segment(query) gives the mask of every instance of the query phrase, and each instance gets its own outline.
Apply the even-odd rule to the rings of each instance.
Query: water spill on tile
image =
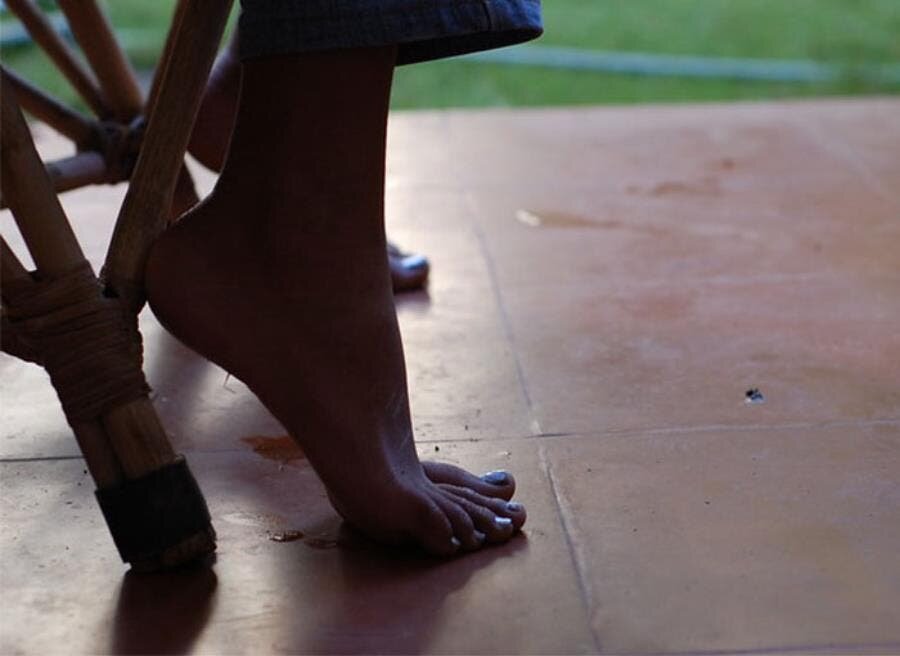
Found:
[[[301,460],[305,460],[305,456],[301,448],[293,438],[288,435],[274,437],[258,436],[252,436],[241,438],[241,441],[252,447],[254,452],[265,458],[285,463]]]
[[[631,194],[649,196],[689,195],[717,195],[722,192],[720,181],[714,177],[708,176],[695,180],[666,180],[650,186],[629,185],[626,189],[627,193]],[[723,162],[720,166],[727,170],[735,165]]]
[[[267,523],[267,518],[259,515],[243,512],[233,512],[221,515],[221,519],[231,524],[256,528],[264,527]]]
[[[540,212],[522,209],[515,211],[515,216],[516,220],[530,227],[537,228],[601,228],[610,226],[600,222],[590,220],[580,216],[561,212],[549,211],[540,211]]]

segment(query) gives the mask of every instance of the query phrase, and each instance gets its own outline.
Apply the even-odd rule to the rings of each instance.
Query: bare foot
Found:
[[[185,343],[247,383],[302,446],[345,519],[375,539],[393,544],[413,539],[436,556],[507,540],[526,521],[524,508],[507,502],[515,490],[511,475],[495,484],[450,465],[418,462],[410,427],[402,358],[391,297],[364,284],[343,281],[333,290],[311,282],[322,278],[315,270],[329,267],[328,258],[320,256],[294,267],[295,274],[267,276],[274,271],[268,256],[256,252],[232,232],[228,206],[214,196],[169,230],[153,249],[146,280],[151,307],[162,323]]]
[[[206,87],[189,145],[189,151],[195,158],[212,171],[221,171],[226,157],[237,110],[241,86],[241,66],[238,53],[238,39],[236,30],[232,39],[217,59]],[[392,286],[395,292],[420,290],[426,285],[430,271],[430,264],[427,258],[420,254],[406,252],[389,242],[387,246]]]
[[[391,544],[413,541],[438,556],[506,541],[526,522],[525,509],[509,500],[516,488],[511,476],[499,473],[480,478],[451,465],[419,462],[412,434],[402,348],[392,296],[383,227],[384,135],[394,50],[374,49],[256,60],[246,67],[243,93],[231,154],[214,193],[169,230],[154,246],[145,275],[150,305],[163,324],[185,343],[244,381],[297,439],[328,489],[336,508],[346,520],[374,539]],[[295,111],[297,94],[317,99]]]

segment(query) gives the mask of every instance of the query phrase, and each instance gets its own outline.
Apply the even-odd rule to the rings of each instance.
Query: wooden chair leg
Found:
[[[214,536],[202,497],[180,458],[174,453],[155,412],[146,395],[139,395],[105,409],[93,418],[67,416],[99,489],[98,496],[121,552],[123,542],[137,534],[142,520],[165,523],[166,517],[129,519],[127,504],[141,498],[134,490],[157,493],[161,486],[178,484],[183,491],[196,497],[181,499],[171,493],[167,494],[169,505],[183,501],[194,509],[189,532],[180,524],[177,541],[155,545],[150,552],[130,545],[132,566],[141,569],[156,569],[177,564],[211,552],[214,548]],[[3,142],[0,151],[0,178],[6,198],[37,268],[36,279],[25,280],[21,265],[4,245],[3,268],[13,279],[4,281],[4,307],[11,312],[28,304],[30,293],[61,279],[87,264],[36,151],[13,90],[5,76],[0,75],[0,130]],[[96,297],[102,298],[101,288],[96,284]],[[196,521],[204,513],[206,520]],[[122,531],[131,533],[123,538]]]
[[[105,118],[110,115],[110,109],[96,82],[80,62],[69,47],[56,32],[45,16],[32,0],[9,0],[4,3],[22,22],[34,40],[40,45],[85,101],[98,116]]]
[[[4,239],[0,238],[0,281],[11,282],[14,284],[22,284],[30,282],[31,278],[26,269]],[[0,288],[0,294],[2,294],[2,288]]]
[[[168,61],[163,70],[157,100],[150,116],[142,148],[115,228],[102,275],[107,286],[121,298],[127,299],[130,307],[139,308],[143,305],[143,273],[150,247],[165,228],[176,182],[202,96],[231,6],[231,0],[186,0]]]
[[[141,113],[144,106],[142,94],[131,66],[118,45],[107,20],[94,0],[58,0],[58,4],[66,17],[68,24],[97,77],[104,95],[117,120],[127,123]]]
[[[45,169],[55,192],[60,193],[92,184],[100,184],[109,181],[110,175],[106,161],[102,155],[93,151],[86,151],[71,157],[53,161],[46,164]],[[0,195],[0,209],[7,209],[7,203],[5,196]]]
[[[4,74],[0,79],[0,134],[3,138],[0,153],[0,176],[4,193],[23,238],[36,265],[38,278],[52,279],[63,275],[84,262],[85,258],[48,179],[34,146],[11,87]],[[101,487],[119,484],[124,476],[100,421],[73,425],[79,443],[83,448],[96,483]],[[3,251],[4,305],[15,305],[16,296],[28,294],[35,283],[4,241]]]
[[[8,302],[4,287],[0,287],[0,296],[4,305],[0,309],[0,350],[13,356],[29,362],[40,363],[40,356],[29,342],[20,336],[8,315],[5,306]],[[33,283],[30,275],[4,239],[0,238],[0,280],[4,285],[22,288]]]
[[[100,128],[96,122],[80,113],[64,105],[59,101],[31,84],[4,66],[2,69],[10,85],[15,89],[17,98],[23,109],[36,118],[47,124],[68,138],[79,148],[88,145],[94,138],[96,130]]]
[[[14,89],[4,72],[0,77],[0,100],[2,107],[0,114],[0,132],[3,138],[2,146],[2,177],[3,195],[12,211],[20,231],[31,253],[40,275],[50,278],[67,272],[84,261],[84,255],[58,201],[35,149],[29,132],[16,99]]]
[[[128,159],[120,160],[121,151],[116,140],[135,138],[132,128],[140,129],[137,123],[129,125],[135,117],[151,115],[163,75],[173,52],[177,34],[188,3],[182,0],[177,4],[163,56],[155,74],[150,95],[145,105],[131,66],[118,44],[107,20],[95,0],[59,0],[59,4],[96,77],[87,70],[55,32],[49,22],[32,0],[12,0],[8,5],[19,17],[34,39],[45,51],[100,118],[114,120],[101,123],[69,108],[6,68],[9,83],[16,89],[21,107],[72,140],[78,150],[87,150],[113,157],[104,170],[100,168],[98,158],[81,155],[54,163],[47,167],[58,193],[90,184],[115,183],[127,178],[131,171]],[[187,166],[182,166],[179,172],[168,217],[172,221],[200,201]],[[7,206],[0,197],[0,209]]]
[[[168,33],[160,59],[155,70],[150,89],[146,106],[147,108],[146,115],[152,115],[157,102],[161,83],[166,69],[171,61],[175,45],[176,37],[181,27],[187,6],[188,0],[177,0],[172,20],[171,27]]]
[[[171,61],[175,43],[175,38],[181,26],[187,5],[187,0],[178,0],[162,54],[154,74],[146,105],[146,115],[151,116],[156,106],[160,87],[166,69]],[[192,178],[186,166],[182,165],[173,194],[173,199],[168,218],[170,223],[174,221],[185,212],[200,201]]]

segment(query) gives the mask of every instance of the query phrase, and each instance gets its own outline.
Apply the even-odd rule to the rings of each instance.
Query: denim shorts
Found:
[[[510,45],[535,38],[542,33],[540,0],[242,0],[240,23],[240,56],[244,59],[273,55],[350,48],[398,45],[397,64],[409,64]]]

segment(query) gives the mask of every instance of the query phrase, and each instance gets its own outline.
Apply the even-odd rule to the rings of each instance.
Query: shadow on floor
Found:
[[[424,653],[431,649],[436,636],[443,634],[445,620],[455,612],[447,601],[457,593],[465,595],[464,589],[474,576],[487,573],[494,564],[504,567],[498,562],[528,551],[528,539],[522,534],[505,545],[449,560],[428,557],[418,550],[383,547],[359,536],[345,525],[340,531],[337,574],[328,581],[334,590],[320,595],[325,606],[317,613],[316,629],[310,634],[291,636],[296,642],[280,645],[291,652],[318,653],[352,653],[360,650],[360,636],[365,636],[365,650],[370,653]],[[299,595],[308,596],[311,590],[298,590]]]
[[[214,610],[218,581],[215,573],[207,564],[171,572],[150,574],[125,573],[118,596],[109,652],[120,654],[178,654],[190,652],[195,641],[205,627]]]

